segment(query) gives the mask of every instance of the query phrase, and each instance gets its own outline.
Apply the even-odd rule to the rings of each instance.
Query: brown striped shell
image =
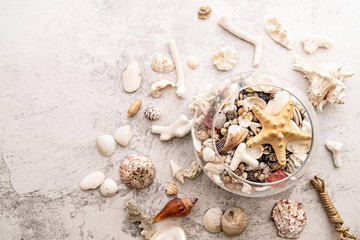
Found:
[[[138,189],[144,188],[151,184],[155,176],[156,172],[155,166],[151,160],[147,157],[140,154],[135,154],[128,156],[124,159],[120,165],[119,169],[120,177],[125,184],[129,187],[133,188]]]
[[[184,198],[182,199],[175,197],[165,205],[163,209],[154,217],[153,221],[155,222],[171,217],[181,217],[185,216],[189,214],[193,206],[194,206],[198,199],[196,198]]]

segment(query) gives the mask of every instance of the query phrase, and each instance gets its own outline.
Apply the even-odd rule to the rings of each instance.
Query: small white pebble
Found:
[[[100,188],[100,192],[103,196],[107,197],[111,197],[115,195],[118,191],[118,189],[119,189],[117,184],[113,179],[107,178],[106,178],[104,182],[101,184]]]
[[[187,62],[189,67],[193,69],[197,68],[199,65],[199,60],[196,56],[192,56],[190,57],[189,57]]]
[[[102,172],[98,171],[97,171],[90,174],[83,179],[80,184],[80,188],[83,190],[86,190],[95,189],[102,184],[105,178],[105,176]]]

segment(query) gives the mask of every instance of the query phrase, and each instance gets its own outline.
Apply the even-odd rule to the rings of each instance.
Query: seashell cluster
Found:
[[[201,4],[201,5],[198,11],[198,18],[202,19],[206,19],[207,18],[211,15],[212,11],[211,7],[209,5],[205,4]]]
[[[150,120],[158,120],[160,117],[161,113],[160,109],[153,107],[147,107],[144,112],[144,115]]]
[[[265,26],[268,33],[271,38],[278,43],[290,50],[293,47],[294,41],[292,36],[288,34],[287,30],[281,25],[276,17],[273,17],[266,20]]]
[[[140,154],[135,154],[125,157],[120,165],[119,170],[121,180],[129,187],[137,189],[141,189],[146,187],[152,183],[155,177],[156,171],[155,167],[152,161],[147,157]]]
[[[184,199],[177,198],[173,198],[172,200],[168,202],[160,212],[153,218],[153,222],[157,222],[164,219],[171,217],[182,217],[188,215],[198,199],[196,198],[182,198]]]
[[[133,199],[130,199],[126,204],[126,206],[128,210],[128,220],[132,223],[140,222],[139,227],[143,230],[139,233],[144,236],[146,240],[153,239],[150,237],[152,237],[155,231],[153,224],[152,218],[150,217],[142,211],[141,210]]]
[[[182,228],[178,226],[164,226],[155,232],[155,234],[149,239],[152,240],[163,240],[167,239],[174,240],[187,240],[186,234]]]
[[[332,103],[343,104],[345,100],[345,87],[343,81],[344,78],[350,77],[354,75],[354,72],[342,72],[340,66],[327,60],[326,61],[320,60],[316,60],[312,62],[305,60],[298,56],[295,59],[294,70],[299,71],[303,73],[305,78],[311,83],[308,90],[309,98],[315,107],[321,112],[323,107],[327,102]]]
[[[175,137],[183,137],[190,133],[192,124],[192,120],[190,120],[184,115],[182,115],[170,125],[166,127],[160,126],[153,126],[151,130],[152,133],[156,134],[160,134],[160,140],[163,141],[167,141]]]
[[[167,186],[166,191],[166,193],[171,196],[173,196],[177,194],[178,192],[178,188],[176,184],[172,182]]]
[[[312,54],[320,47],[324,48],[328,48],[332,47],[333,44],[332,41],[326,38],[317,36],[311,36],[309,35],[304,38],[302,42],[303,43],[305,52],[309,53],[307,54]]]
[[[105,135],[98,136],[96,140],[96,144],[98,149],[101,154],[107,157],[111,156],[115,151],[116,147],[116,143],[114,137],[110,135],[105,134]]]
[[[141,83],[141,75],[140,68],[137,62],[135,61],[134,61],[130,63],[123,73],[123,87],[126,92],[130,93],[136,91],[139,87]]]
[[[142,101],[138,99],[136,100],[132,103],[128,109],[128,117],[132,117],[133,116],[137,113],[141,106],[142,102]]]
[[[280,201],[276,203],[275,207],[273,208],[271,217],[273,220],[275,225],[278,230],[278,236],[292,239],[299,238],[300,232],[304,229],[306,222],[306,217],[305,212],[302,207],[302,204],[292,200],[285,199]]]
[[[172,71],[175,69],[175,65],[173,61],[169,58],[165,56],[158,54],[154,59],[151,64],[151,68],[156,72],[163,73],[167,73]]]
[[[161,78],[157,80],[156,80],[151,86],[150,92],[153,97],[157,97],[156,98],[161,96],[161,94],[160,90],[167,87],[168,86],[175,87],[175,83],[170,79],[166,78]]]
[[[238,51],[230,47],[225,47],[216,53],[212,55],[212,60],[217,69],[222,71],[226,71],[230,70],[236,65],[238,57]]]

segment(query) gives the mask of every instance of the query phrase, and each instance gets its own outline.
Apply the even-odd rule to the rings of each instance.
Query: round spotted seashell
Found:
[[[155,177],[156,171],[155,167],[152,161],[147,157],[140,154],[135,154],[128,156],[124,159],[120,165],[119,169],[120,177],[125,184],[129,187],[133,188],[138,189],[144,188],[151,184]]]
[[[154,107],[147,107],[144,112],[144,114],[148,119],[153,120],[158,120],[160,117],[161,113],[159,109]]]

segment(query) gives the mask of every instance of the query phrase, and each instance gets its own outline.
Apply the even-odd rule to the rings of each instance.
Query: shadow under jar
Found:
[[[258,72],[247,72],[233,75],[224,79],[218,84],[206,92],[201,99],[196,110],[192,130],[192,135],[194,150],[197,158],[204,171],[211,180],[224,189],[235,194],[250,197],[267,197],[281,192],[292,186],[301,179],[308,170],[311,162],[316,156],[318,144],[318,121],[314,110],[308,98],[291,82],[275,74]],[[279,117],[281,112],[286,106],[291,110],[284,121],[280,121],[280,125],[284,125],[285,121],[290,124],[291,128],[303,133],[312,139],[290,141],[284,144],[283,150],[284,156],[281,158],[277,147],[282,143],[276,141],[282,137],[286,138],[287,134],[277,134],[270,144],[263,144],[249,147],[248,141],[262,133],[264,120],[259,119],[259,111],[254,113],[254,105],[269,119]],[[277,126],[271,134],[276,135],[275,129],[281,131],[281,126]]]

